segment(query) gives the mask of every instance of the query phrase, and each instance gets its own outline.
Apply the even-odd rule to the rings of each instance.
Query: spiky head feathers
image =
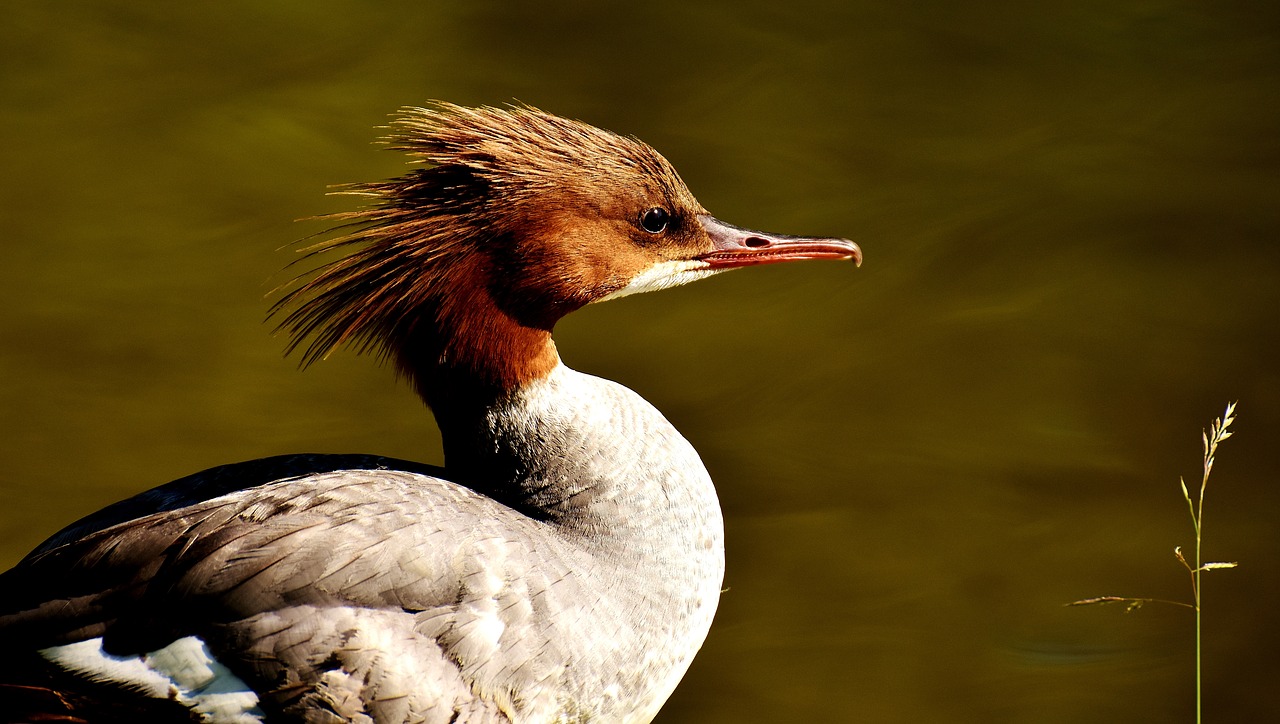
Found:
[[[405,369],[409,348],[433,340],[449,355],[448,326],[479,335],[503,333],[478,315],[501,314],[523,327],[548,331],[561,316],[589,302],[608,297],[657,261],[688,255],[688,247],[704,242],[695,219],[703,210],[668,162],[646,143],[528,107],[468,108],[442,103],[429,108],[405,108],[393,122],[389,145],[410,155],[421,167],[393,180],[350,186],[344,192],[372,199],[370,207],[335,216],[345,233],[306,248],[312,255],[341,249],[343,255],[326,263],[280,300],[272,311],[286,313],[279,327],[292,335],[291,349],[306,343],[306,364],[345,344],[390,355]],[[653,231],[654,209],[662,210],[660,234]]]

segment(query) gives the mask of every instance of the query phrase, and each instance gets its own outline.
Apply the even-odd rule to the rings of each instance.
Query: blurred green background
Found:
[[[437,98],[468,104],[522,101],[647,140],[671,159],[706,207],[731,223],[786,233],[843,235],[862,243],[867,262],[757,268],[584,310],[561,323],[557,338],[567,364],[630,385],[664,411],[701,452],[720,488],[728,529],[728,590],[705,648],[660,717],[660,722],[1191,722],[1194,669],[1191,614],[1177,607],[1064,609],[1063,602],[1105,593],[1189,599],[1189,584],[1171,549],[1194,543],[1177,476],[1199,481],[1200,429],[1238,398],[1238,434],[1222,447],[1206,503],[1206,557],[1242,563],[1206,580],[1205,695],[1209,720],[1239,722],[1274,718],[1280,667],[1280,488],[1275,478],[1280,421],[1280,6],[1267,2],[1086,1],[943,3],[246,2],[215,3],[9,2],[0,36],[0,143],[0,566],[7,566],[61,525],[118,498],[214,464],[295,451],[372,452],[439,463],[438,438],[429,415],[389,370],[345,353],[300,374],[262,320],[292,242],[324,226],[292,220],[352,207],[352,199],[324,196],[328,184],[384,178],[404,170],[404,160],[371,144],[395,108]]]

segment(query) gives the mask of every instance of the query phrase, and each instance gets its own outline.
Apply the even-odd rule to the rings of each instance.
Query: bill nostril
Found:
[[[770,245],[769,240],[762,238],[752,236],[754,237],[748,237],[744,242],[745,246],[752,248],[762,248]]]

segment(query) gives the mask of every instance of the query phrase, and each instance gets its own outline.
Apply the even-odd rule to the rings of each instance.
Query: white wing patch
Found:
[[[721,271],[709,269],[707,262],[696,260],[670,260],[656,263],[636,275],[626,286],[603,297],[599,301],[614,299],[634,294],[664,289],[684,284],[701,279]]]
[[[153,697],[175,699],[200,714],[211,724],[261,724],[264,714],[257,706],[258,698],[255,692],[212,656],[204,642],[194,635],[174,641],[164,648],[140,656],[122,657],[109,654],[102,650],[102,639],[98,638],[40,650],[41,656],[63,668],[101,682],[111,682],[134,687]]]

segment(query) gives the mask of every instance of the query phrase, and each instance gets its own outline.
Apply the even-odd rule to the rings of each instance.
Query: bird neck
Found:
[[[451,288],[463,291],[438,301],[432,314],[423,315],[395,348],[397,360],[434,413],[442,435],[446,470],[451,478],[534,519],[555,525],[561,534],[618,554],[686,559],[705,576],[722,564],[723,523],[714,487],[696,451],[652,405],[622,385],[568,369],[560,362],[548,324],[516,319],[488,294],[489,284],[475,283]]]
[[[504,313],[482,292],[440,305],[437,324],[419,329],[412,347],[401,346],[398,357],[436,417],[442,435],[446,471],[456,480],[533,518],[558,524],[565,532],[597,539],[617,539],[672,526],[713,527],[719,539],[720,511],[711,481],[695,450],[653,406],[622,385],[568,369],[561,364],[549,330],[524,325]]]

